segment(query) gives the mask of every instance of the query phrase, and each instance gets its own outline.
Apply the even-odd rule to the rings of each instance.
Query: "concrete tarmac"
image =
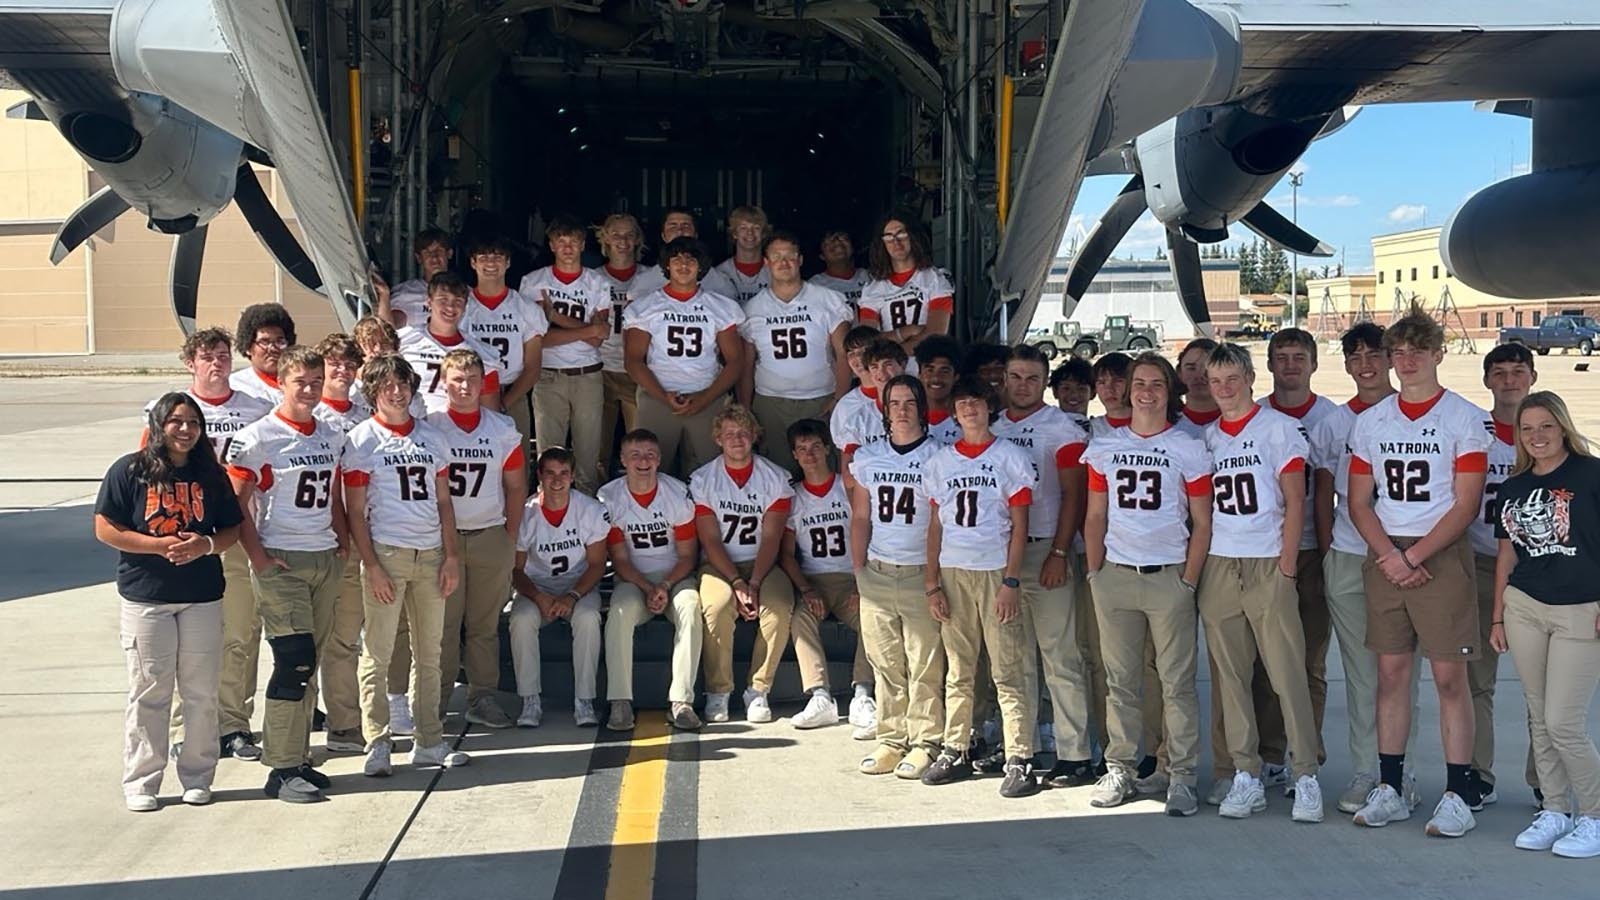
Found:
[[[130,814],[118,803],[121,726],[127,680],[117,632],[114,555],[91,538],[91,504],[106,465],[136,440],[143,404],[178,380],[151,376],[0,378],[0,519],[0,833],[6,840],[0,891],[27,898],[173,897],[320,898],[771,898],[869,895],[875,898],[1216,897],[1432,897],[1591,896],[1600,864],[1514,850],[1510,841],[1534,813],[1521,773],[1526,744],[1524,703],[1511,662],[1502,660],[1496,717],[1501,801],[1477,816],[1478,828],[1463,840],[1427,839],[1421,827],[1444,785],[1435,700],[1423,684],[1418,760],[1424,803],[1410,821],[1375,830],[1354,827],[1333,806],[1349,777],[1342,673],[1332,651],[1322,781],[1329,815],[1320,826],[1290,823],[1288,800],[1271,791],[1268,811],[1245,821],[1222,820],[1207,806],[1194,820],[1167,819],[1154,799],[1103,812],[1088,807],[1088,788],[1049,791],[1025,800],[1002,800],[994,778],[937,788],[856,774],[855,763],[870,745],[849,740],[848,725],[801,733],[786,722],[711,726],[699,735],[671,735],[646,713],[634,738],[573,726],[566,705],[552,699],[541,729],[489,732],[452,717],[446,727],[474,757],[470,767],[443,772],[410,769],[402,742],[391,779],[363,778],[358,755],[333,755],[323,768],[335,780],[329,802],[305,808],[268,800],[260,792],[267,771],[256,763],[222,760],[212,807],[185,808],[170,770],[158,813]],[[1600,373],[1573,372],[1577,357],[1540,357],[1540,384],[1566,396],[1583,430],[1600,435]],[[1445,383],[1483,404],[1479,358],[1451,356]],[[1351,393],[1336,357],[1316,376],[1318,390],[1341,401]],[[1209,787],[1208,739],[1202,738],[1201,789]]]

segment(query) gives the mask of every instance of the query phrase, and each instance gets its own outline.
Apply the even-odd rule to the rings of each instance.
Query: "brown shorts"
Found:
[[[1370,551],[1362,566],[1367,608],[1365,645],[1377,654],[1407,654],[1420,650],[1429,660],[1476,660],[1481,652],[1478,622],[1475,558],[1466,534],[1423,563],[1433,578],[1420,587],[1400,589],[1387,580]],[[1396,546],[1403,549],[1417,542],[1415,538],[1392,538]]]

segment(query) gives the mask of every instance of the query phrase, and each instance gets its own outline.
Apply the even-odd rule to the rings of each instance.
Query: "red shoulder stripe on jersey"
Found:
[[[623,531],[618,527],[613,526],[608,533],[607,540],[608,545],[613,545],[623,543],[625,539]]]
[[[266,491],[271,489],[274,483],[272,469],[270,464],[263,464],[258,487],[260,491]]]
[[[953,311],[953,296],[947,295],[945,296],[933,298],[929,303],[928,307],[930,311]]]
[[[1486,452],[1479,451],[1463,454],[1457,457],[1455,461],[1455,472],[1460,473],[1487,473],[1488,457]]]
[[[878,312],[868,307],[863,306],[859,310],[859,318],[864,323],[871,321],[877,321],[881,318]]]
[[[847,455],[853,454],[861,448],[861,445],[857,443],[847,443],[842,452]]]
[[[370,482],[370,477],[369,473],[361,471],[345,471],[343,474],[343,482],[346,487],[366,487]]]
[[[508,457],[503,466],[503,471],[514,471],[521,468],[525,468],[526,460],[524,450],[520,443],[519,443]]]
[[[227,471],[229,476],[240,481],[255,483],[258,479],[255,471],[248,468],[236,465],[227,465]]]
[[[1104,493],[1108,492],[1108,483],[1105,476],[1091,465],[1087,467],[1088,469],[1088,475],[1087,477],[1089,490],[1096,492]]]
[[[1304,457],[1296,456],[1287,462],[1280,471],[1280,474],[1299,473],[1304,471],[1306,463]]]
[[[791,508],[793,500],[789,497],[782,497],[777,500],[768,508],[767,512],[775,512],[773,511],[788,512]]]
[[[1008,506],[1014,507],[1030,505],[1032,502],[1032,489],[1026,487],[1019,490],[1008,499]]]
[[[704,504],[697,503],[695,506],[695,514],[697,518],[709,516],[714,518],[715,514],[713,509]]]
[[[690,521],[674,526],[673,531],[674,539],[678,541],[690,540],[697,536],[695,522],[691,519]]]
[[[1082,454],[1086,448],[1086,444],[1082,442],[1076,442],[1059,447],[1056,453],[1056,468],[1061,469],[1075,468],[1082,465]]]
[[[1185,489],[1189,497],[1209,496],[1212,491],[1212,478],[1209,474],[1185,483]]]
[[[1369,462],[1359,457],[1353,455],[1350,461],[1348,474],[1353,475],[1364,475],[1368,476],[1372,475],[1373,471]]]

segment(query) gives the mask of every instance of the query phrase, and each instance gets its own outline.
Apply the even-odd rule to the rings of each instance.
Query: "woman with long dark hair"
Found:
[[[107,471],[95,507],[95,538],[119,551],[117,585],[121,600],[121,643],[126,655],[130,684],[125,724],[123,789],[129,811],[154,811],[168,753],[168,726],[175,687],[185,703],[184,737],[176,764],[185,804],[202,805],[211,802],[210,787],[219,754],[217,703],[222,645],[221,604],[224,580],[219,554],[235,543],[242,514],[226,475],[205,435],[205,420],[199,405],[184,392],[165,393],[151,408],[146,446],[117,460]]]

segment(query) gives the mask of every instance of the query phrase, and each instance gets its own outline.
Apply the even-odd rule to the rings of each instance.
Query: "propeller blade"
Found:
[[[186,336],[192,334],[196,327],[199,284],[207,237],[208,225],[201,225],[175,238],[171,260],[170,277],[171,302],[177,323]]]
[[[58,265],[86,240],[110,224],[124,212],[130,209],[130,205],[112,190],[110,186],[105,186],[92,195],[70,215],[57,232],[50,254],[51,265]]]
[[[1090,162],[1085,172],[1085,177],[1112,174],[1134,175],[1139,173],[1136,150],[1133,143],[1129,142],[1100,155]]]
[[[1176,230],[1170,228],[1166,231],[1169,254],[1169,264],[1183,309],[1205,337],[1214,337],[1215,333],[1206,299],[1201,261],[1197,244],[1187,239]]]
[[[1332,257],[1336,251],[1332,246],[1314,237],[1287,219],[1266,203],[1262,201],[1241,219],[1241,223],[1270,243],[1286,251],[1314,257]]]
[[[265,193],[251,166],[247,163],[239,166],[234,200],[262,244],[284,270],[297,282],[312,292],[320,292],[323,285],[322,279],[314,263],[288,227]]]
[[[1143,176],[1135,175],[1125,186],[1101,218],[1073,259],[1067,278],[1066,295],[1075,302],[1080,300],[1106,261],[1146,209]]]

